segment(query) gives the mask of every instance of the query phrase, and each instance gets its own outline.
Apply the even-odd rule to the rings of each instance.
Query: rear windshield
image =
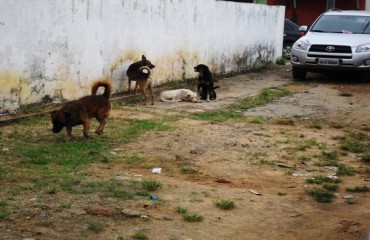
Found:
[[[317,32],[339,33],[350,34],[370,34],[370,29],[369,25],[370,21],[370,17],[366,16],[356,16],[334,15],[323,15],[312,27],[310,31]]]

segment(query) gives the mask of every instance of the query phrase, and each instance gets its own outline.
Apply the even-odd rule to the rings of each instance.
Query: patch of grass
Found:
[[[17,151],[23,155],[25,159],[23,161],[24,164],[47,165],[53,163],[66,166],[75,167],[88,164],[105,161],[106,159],[105,153],[109,152],[108,151],[108,143],[101,139],[94,139],[90,141],[80,141],[64,143],[63,144],[57,143],[50,143],[30,145],[24,145],[18,146]]]
[[[237,110],[235,109],[244,110],[248,110],[248,109],[260,106],[265,105],[284,96],[291,95],[292,93],[286,88],[281,88],[283,89],[277,88],[266,88],[261,90],[257,96],[248,97],[241,101],[237,103],[230,106],[230,110],[231,109]]]
[[[298,159],[298,161],[303,162],[307,162],[311,161],[311,157],[305,156],[300,156],[296,159]]]
[[[331,184],[325,183],[323,184],[323,188],[329,191],[337,191],[339,187],[339,186],[335,184]]]
[[[105,228],[106,227],[104,223],[100,220],[90,219],[87,222],[87,228],[92,231],[96,233],[102,232]]]
[[[338,162],[339,156],[339,155],[337,151],[325,152],[327,151],[322,151],[320,156],[319,157],[320,161],[318,165],[321,166],[336,166],[336,167],[340,165],[339,160]]]
[[[361,161],[365,162],[363,163],[368,163],[369,165],[370,161],[370,153],[366,153],[361,156]],[[1,176],[1,172],[0,175]],[[1,177],[0,178],[1,180]]]
[[[346,188],[346,191],[351,192],[370,192],[370,188],[364,185],[365,186],[361,186],[351,187]]]
[[[128,123],[129,127],[125,128],[120,131],[120,136],[121,140],[125,143],[132,141],[132,140],[140,135],[149,131],[167,131],[171,129],[173,129],[174,128],[160,121],[152,120],[141,120],[135,119],[137,120],[127,120],[129,124]]]
[[[180,214],[184,214],[188,213],[188,209],[180,206],[177,206],[175,209],[176,212]]]
[[[345,165],[346,164],[340,164],[336,167],[338,167],[336,174],[339,176],[354,176],[357,172],[353,167]]]
[[[280,196],[286,196],[288,194],[285,192],[278,192],[277,195]]]
[[[294,126],[295,124],[295,120],[292,118],[277,118],[272,121],[276,124],[283,125]]]
[[[190,167],[182,167],[181,169],[181,173],[186,174],[194,174],[198,173],[198,170],[195,169]]]
[[[339,96],[347,97],[351,97],[354,95],[352,93],[348,92],[343,92],[339,93]]]
[[[229,210],[234,208],[235,206],[234,202],[231,200],[223,199],[221,200],[217,202],[216,201],[216,206],[221,209],[225,210]]]
[[[317,184],[319,185],[325,183],[340,183],[341,181],[340,179],[336,178],[331,178],[324,176],[318,175],[320,176],[314,176],[311,178],[309,178],[305,179],[306,182],[312,184]]]
[[[146,233],[142,231],[139,231],[135,233],[132,237],[134,239],[146,240],[149,239]]]
[[[141,183],[142,187],[148,191],[155,191],[161,188],[162,186],[163,185],[159,182],[154,180],[143,180]]]
[[[204,217],[201,215],[194,213],[186,213],[182,215],[184,220],[188,222],[199,222],[203,221]]]
[[[230,119],[241,120],[245,118],[242,112],[251,108],[264,105],[269,103],[284,96],[292,94],[289,90],[285,88],[284,89],[274,88],[266,88],[261,90],[257,96],[248,97],[222,110],[210,111],[199,113],[195,113],[191,115],[192,118],[197,120],[216,121],[225,121]]]
[[[278,57],[276,60],[276,64],[279,65],[285,65],[286,63],[286,59],[283,57]]]
[[[365,153],[370,152],[370,136],[364,133],[360,132],[349,132],[346,137],[342,139],[341,144],[341,150],[356,153]]]
[[[333,201],[333,198],[335,198],[335,194],[334,193],[319,189],[313,189],[308,192],[317,202],[324,203],[329,203]]]
[[[255,124],[262,124],[266,122],[266,119],[262,117],[251,117],[250,119],[249,117],[249,122]]]
[[[128,156],[125,161],[127,163],[132,165],[139,164],[145,161],[144,160],[142,157],[141,157],[135,154],[135,155]]]
[[[9,219],[10,215],[10,212],[8,208],[8,201],[6,200],[1,200],[0,203],[0,220],[5,220]]]
[[[341,129],[345,127],[346,126],[342,123],[332,122],[330,124],[331,127],[337,129]]]
[[[309,128],[318,129],[322,129],[323,127],[323,122],[320,120],[316,120],[312,121],[309,125],[308,124]]]
[[[226,121],[230,119],[241,120],[245,118],[243,115],[243,114],[231,111],[221,110],[217,110],[215,111],[210,111],[197,113],[193,113],[191,116],[191,118],[196,120],[211,121],[221,122]]]

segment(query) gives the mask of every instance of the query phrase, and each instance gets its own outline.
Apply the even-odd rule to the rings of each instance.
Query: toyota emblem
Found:
[[[334,46],[327,46],[326,49],[327,52],[334,52],[335,50]]]

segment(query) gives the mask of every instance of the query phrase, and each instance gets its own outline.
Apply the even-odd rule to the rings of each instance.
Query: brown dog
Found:
[[[151,71],[155,66],[148,60],[146,58],[143,54],[142,56],[142,60],[134,63],[130,65],[126,72],[126,73],[128,77],[128,92],[130,92],[131,88],[131,81],[136,81],[135,90],[135,95],[138,87],[144,98],[144,104],[146,104],[147,98],[146,92],[145,94],[146,89],[149,89],[151,95],[152,101],[152,105],[154,105],[154,97],[152,89],[152,84],[150,76],[151,75]]]
[[[83,97],[77,100],[71,101],[66,104],[59,110],[51,112],[51,116],[53,127],[52,131],[55,133],[59,133],[65,126],[66,128],[68,137],[72,137],[72,127],[78,125],[83,124],[83,135],[87,138],[89,137],[88,134],[91,122],[91,118],[95,117],[99,121],[100,125],[95,132],[97,134],[102,134],[106,123],[106,118],[108,117],[111,107],[110,98],[112,89],[111,84],[109,80],[101,80],[94,83],[91,90],[91,95]],[[104,93],[101,95],[96,95],[98,88],[102,86],[104,89]]]

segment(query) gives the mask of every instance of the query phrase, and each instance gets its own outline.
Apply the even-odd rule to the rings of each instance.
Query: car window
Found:
[[[316,32],[342,33],[348,33],[359,34],[363,33],[368,34],[370,33],[369,25],[368,27],[370,21],[370,17],[365,16],[361,16],[331,15],[324,15],[319,19],[311,29],[311,31]]]

